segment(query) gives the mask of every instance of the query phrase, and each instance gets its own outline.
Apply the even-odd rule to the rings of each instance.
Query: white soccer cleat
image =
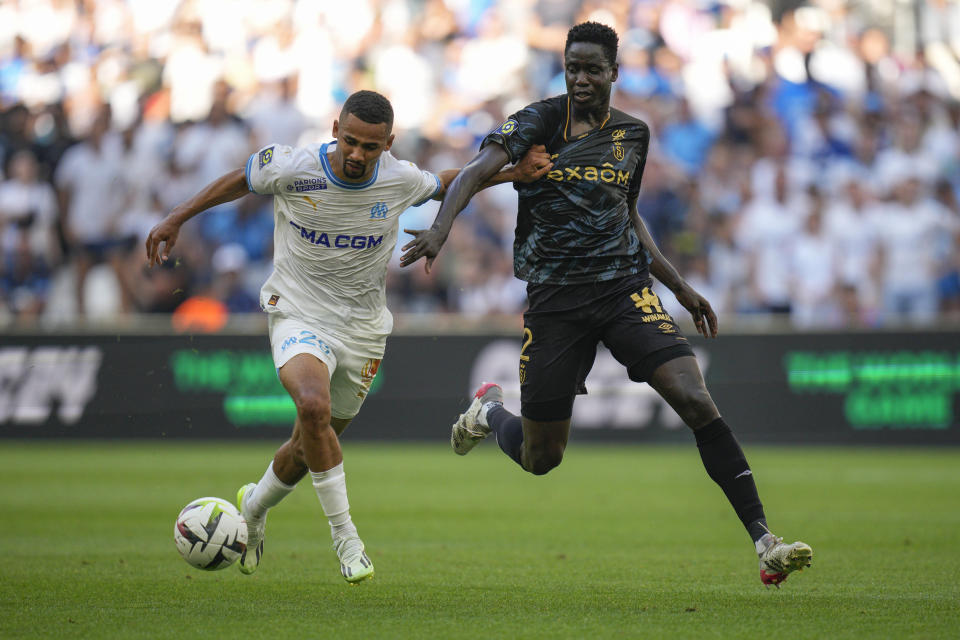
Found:
[[[355,584],[374,575],[374,567],[364,550],[364,545],[359,537],[353,536],[334,538],[333,547],[339,556],[341,572],[344,578],[348,583]]]
[[[242,554],[238,564],[241,572],[248,575],[254,573],[258,568],[263,554],[266,514],[259,518],[254,518],[250,516],[245,503],[245,498],[252,494],[257,485],[253,482],[240,487],[237,496],[237,505],[247,524],[248,537],[246,550]]]
[[[460,415],[452,427],[451,438],[451,446],[458,455],[465,455],[474,447],[491,433],[491,429],[479,423],[479,414],[484,405],[489,402],[503,402],[503,396],[501,387],[494,383],[483,383],[474,395],[472,402],[466,411]]]
[[[786,580],[789,574],[811,566],[813,552],[811,547],[805,543],[798,541],[791,544],[784,544],[781,538],[773,536],[773,540],[763,552],[759,554],[760,560],[760,575],[762,583],[767,586],[773,585],[778,588],[780,583]]]

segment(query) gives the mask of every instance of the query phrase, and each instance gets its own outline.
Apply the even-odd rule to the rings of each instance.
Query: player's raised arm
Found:
[[[244,170],[238,169],[228,173],[213,181],[192,197],[177,206],[160,222],[151,229],[146,240],[146,250],[149,266],[166,261],[176,241],[182,224],[196,215],[217,205],[237,199],[249,193]],[[164,245],[161,252],[160,245]]]
[[[636,208],[637,198],[632,198],[628,205],[631,218],[641,244],[649,253],[652,259],[649,266],[651,274],[672,291],[678,300],[692,315],[697,331],[706,338],[718,336],[718,323],[717,318],[709,302],[700,294],[689,285],[672,264],[663,256],[646,227]]]

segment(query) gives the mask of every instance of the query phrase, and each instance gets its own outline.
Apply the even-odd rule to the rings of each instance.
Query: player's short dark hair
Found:
[[[341,120],[348,114],[352,114],[365,122],[372,124],[386,123],[388,132],[392,130],[394,115],[392,106],[388,99],[377,92],[366,90],[360,90],[350,95],[344,103],[340,116]]]
[[[574,26],[568,32],[564,50],[565,55],[571,45],[577,42],[586,42],[600,45],[608,62],[613,66],[616,62],[618,47],[618,37],[616,31],[609,26],[596,22],[589,21]]]

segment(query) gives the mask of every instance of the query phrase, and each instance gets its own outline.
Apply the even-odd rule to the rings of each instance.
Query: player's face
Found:
[[[333,126],[333,134],[337,141],[332,164],[335,169],[339,168],[343,178],[354,181],[365,181],[370,177],[382,152],[391,147],[394,136],[390,134],[386,123],[370,124],[349,113],[341,120],[335,120]]]
[[[578,111],[591,111],[608,106],[612,83],[617,79],[618,71],[617,65],[611,65],[604,54],[603,48],[599,44],[586,42],[575,42],[567,49],[564,58],[566,87],[572,103]]]

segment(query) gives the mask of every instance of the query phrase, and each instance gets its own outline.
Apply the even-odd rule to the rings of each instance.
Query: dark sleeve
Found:
[[[628,202],[633,202],[638,196],[640,191],[643,173],[649,147],[649,128],[644,124],[642,127],[638,141],[637,162],[635,170],[631,178],[628,193]]]
[[[497,143],[504,147],[509,157],[510,163],[514,163],[518,160],[535,144],[546,144],[549,136],[556,128],[556,119],[553,108],[547,101],[541,101],[530,105],[512,115],[504,122],[485,137],[480,146],[481,150],[490,143]]]

